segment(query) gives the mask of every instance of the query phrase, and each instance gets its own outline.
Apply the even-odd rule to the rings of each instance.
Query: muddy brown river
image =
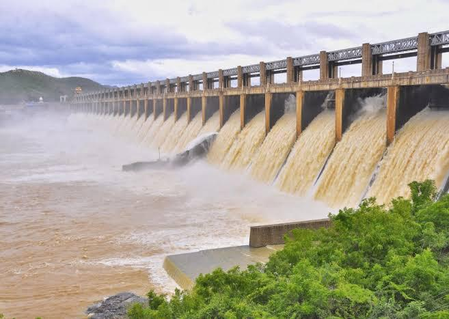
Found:
[[[175,170],[155,170],[136,173],[121,172],[121,164],[157,158],[156,152],[132,140],[86,124],[84,117],[45,114],[0,127],[0,311],[7,318],[83,318],[87,306],[109,295],[124,291],[130,291],[142,294],[151,289],[168,293],[177,286],[166,274],[162,267],[163,258],[169,254],[236,245],[247,244],[250,225],[256,224],[324,217],[329,210],[324,206],[304,199],[280,193],[272,187],[253,182],[246,176],[225,173],[201,161],[184,168]]]

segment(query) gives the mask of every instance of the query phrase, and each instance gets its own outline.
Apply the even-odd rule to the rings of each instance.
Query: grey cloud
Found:
[[[227,24],[236,31],[241,33],[246,36],[260,39],[268,45],[275,45],[281,49],[288,50],[310,50],[310,48],[315,47],[316,43],[320,40],[328,38],[339,39],[349,39],[358,40],[357,34],[352,31],[343,28],[333,24],[310,21],[298,24],[287,24],[280,21],[272,20],[265,21],[237,22]]]
[[[129,25],[125,17],[115,13],[106,11],[98,13],[88,11],[84,14],[79,14],[77,10],[72,14],[68,12],[64,15],[50,10],[39,12],[28,9],[22,12],[15,7],[10,8],[0,4],[0,9],[4,9],[0,23],[0,56],[13,53],[7,64],[67,64],[81,62],[96,63],[109,60],[130,59],[148,59],[174,57],[186,54],[189,44],[185,36],[169,30],[156,27],[138,29]]]
[[[62,73],[85,75],[105,84],[139,83],[150,80],[152,75],[147,78],[133,73],[114,69],[110,61],[171,59],[175,58],[196,60],[201,57],[220,56],[233,54],[279,56],[281,51],[310,50],[316,46],[317,39],[323,39],[329,37],[351,39],[357,38],[353,32],[335,25],[309,21],[291,25],[279,21],[269,20],[254,22],[236,22],[225,24],[229,28],[244,35],[245,41],[241,43],[234,43],[225,39],[205,43],[188,40],[185,35],[169,29],[153,25],[144,28],[129,23],[128,17],[116,12],[111,12],[84,4],[76,7],[73,12],[67,9],[55,11],[49,3],[44,9],[25,4],[24,8],[0,3],[1,18],[0,27],[0,64],[57,67]],[[275,0],[263,0],[261,5],[275,4]],[[193,15],[198,8],[192,7],[190,11]]]
[[[63,65],[57,65],[56,67],[60,70],[62,74],[69,74],[84,77],[90,78],[98,82],[103,84],[116,85],[120,86],[138,83],[144,83],[152,79],[151,74],[143,75],[116,69],[112,67],[111,63],[106,62],[104,63],[92,64],[87,64],[83,63],[79,64]]]
[[[84,62],[100,62],[106,60],[121,59],[163,58],[177,56],[183,54],[188,43],[184,36],[172,33],[163,33],[155,32],[141,38],[131,35],[125,38],[121,37],[109,37],[93,33],[85,26],[68,21],[56,19],[53,23],[53,28],[34,28],[33,23],[21,25],[0,34],[0,53],[14,52],[11,63],[33,63],[38,64],[53,63],[58,64]]]
[[[210,56],[228,54],[250,54],[256,51],[266,49],[266,45],[257,41],[249,41],[243,44],[237,44],[224,42],[215,42],[203,43],[189,42],[185,36],[170,30],[158,28],[154,26],[140,30],[129,29],[121,17],[106,13],[98,16],[93,26],[90,22],[90,15],[84,20],[73,17],[49,13],[34,17],[29,14],[18,20],[14,18],[0,20],[0,28],[6,31],[0,33],[0,58],[8,64],[25,65],[65,65],[83,63],[95,65],[104,64],[114,60],[148,60],[174,58],[193,59],[200,55]]]
[[[359,18],[376,18],[394,15],[401,13],[396,10],[392,10],[388,11],[383,11],[328,11],[312,12],[308,14],[308,18],[315,18],[336,17],[340,17],[344,18],[357,16]]]
[[[52,19],[52,23],[40,23],[32,19],[23,19],[11,29],[11,22],[0,21],[0,26],[8,31],[0,33],[0,58],[8,64],[27,65],[65,65],[83,63],[95,65],[104,64],[114,60],[148,60],[173,58],[194,59],[201,55],[208,56],[228,54],[250,54],[267,48],[265,44],[252,40],[242,44],[222,42],[197,43],[188,41],[185,36],[169,30],[162,30],[155,27],[140,32],[124,31],[113,23],[116,17],[105,15],[97,21],[101,26],[100,31],[92,29],[86,20],[85,23],[56,15],[44,18]]]

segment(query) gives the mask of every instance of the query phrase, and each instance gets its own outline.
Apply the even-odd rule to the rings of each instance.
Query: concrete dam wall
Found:
[[[233,172],[241,172],[263,183],[271,184],[283,191],[301,196],[310,196],[333,207],[356,206],[364,197],[375,196],[380,203],[388,203],[393,197],[409,195],[407,184],[415,180],[434,179],[441,190],[445,187],[449,170],[449,90],[443,86],[428,85],[379,89],[364,89],[311,92],[302,92],[298,94],[273,93],[268,105],[265,95],[229,99],[224,110],[213,99],[206,96],[205,101],[191,102],[163,103],[160,111],[160,103],[155,102],[152,110],[136,107],[136,112],[100,112],[96,110],[71,115],[84,118],[97,128],[106,127],[114,134],[126,136],[166,154],[174,154],[183,151],[189,142],[204,133],[218,131],[218,137],[213,143],[206,160],[212,164]],[[390,130],[394,131],[392,138],[387,138]]]
[[[375,44],[366,43],[358,47],[268,62],[169,79],[88,94],[77,95],[72,102],[71,111],[94,122],[98,127],[107,122],[114,133],[135,136],[140,143],[168,154],[183,151],[190,141],[202,134],[215,131],[219,133],[208,154],[207,161],[226,170],[244,173],[262,183],[271,184],[283,191],[301,196],[308,196],[334,207],[355,206],[368,196],[375,196],[380,203],[388,203],[394,196],[408,196],[407,184],[415,180],[433,179],[441,190],[448,190],[449,155],[449,68],[442,69],[442,55],[449,51],[449,31],[431,33],[423,32],[417,36]],[[416,72],[383,74],[383,61],[416,56]],[[361,64],[361,76],[345,78],[338,77],[338,67],[349,64]],[[302,81],[303,71],[319,69],[320,79],[315,81]],[[276,74],[285,74],[285,83],[275,83]],[[255,85],[253,78],[258,78],[259,82]]]

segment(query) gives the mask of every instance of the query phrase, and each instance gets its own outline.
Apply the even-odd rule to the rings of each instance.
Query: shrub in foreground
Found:
[[[177,291],[169,300],[150,291],[148,309],[136,304],[128,311],[131,319],[158,318],[402,318],[449,318],[449,194],[435,202],[436,190],[433,182],[427,181],[422,183],[410,183],[412,199],[397,198],[387,207],[376,204],[374,199],[365,199],[357,209],[343,209],[336,215],[330,215],[332,226],[327,229],[312,230],[296,229],[287,241],[284,249],[271,256],[268,264],[251,266],[243,271],[236,268],[226,272],[220,269],[199,277],[192,291]]]

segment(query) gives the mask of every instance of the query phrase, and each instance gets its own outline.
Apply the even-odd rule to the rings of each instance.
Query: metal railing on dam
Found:
[[[405,122],[409,118],[424,106],[417,106],[413,112],[405,111],[404,103],[409,103],[405,93],[411,93],[411,87],[429,86],[427,93],[433,101],[442,93],[434,86],[449,84],[449,68],[442,69],[442,54],[449,51],[449,31],[433,33],[421,32],[418,36],[374,44],[366,43],[358,47],[316,54],[257,64],[174,78],[74,96],[71,110],[89,112],[133,115],[149,117],[151,113],[155,117],[162,113],[165,119],[174,112],[176,122],[185,111],[189,122],[199,111],[203,116],[203,125],[214,111],[220,111],[220,127],[224,124],[232,110],[240,109],[242,129],[249,119],[246,113],[257,103],[264,103],[266,118],[266,132],[269,131],[279,117],[279,110],[283,104],[279,96],[292,94],[296,95],[297,134],[301,133],[313,117],[307,109],[307,104],[312,100],[316,104],[329,99],[335,107],[336,125],[336,139],[340,140],[345,129],[348,125],[347,119],[354,110],[350,105],[355,99],[387,89],[387,144],[392,141],[395,133]],[[415,72],[382,74],[383,61],[408,57],[417,57],[417,67]],[[361,77],[338,78],[338,66],[361,63]],[[315,81],[302,81],[302,72],[311,69],[319,69],[320,79]],[[274,76],[283,72],[287,78],[284,84],[275,83]],[[259,78],[259,85],[252,85],[251,78]],[[231,86],[236,81],[236,87]]]

